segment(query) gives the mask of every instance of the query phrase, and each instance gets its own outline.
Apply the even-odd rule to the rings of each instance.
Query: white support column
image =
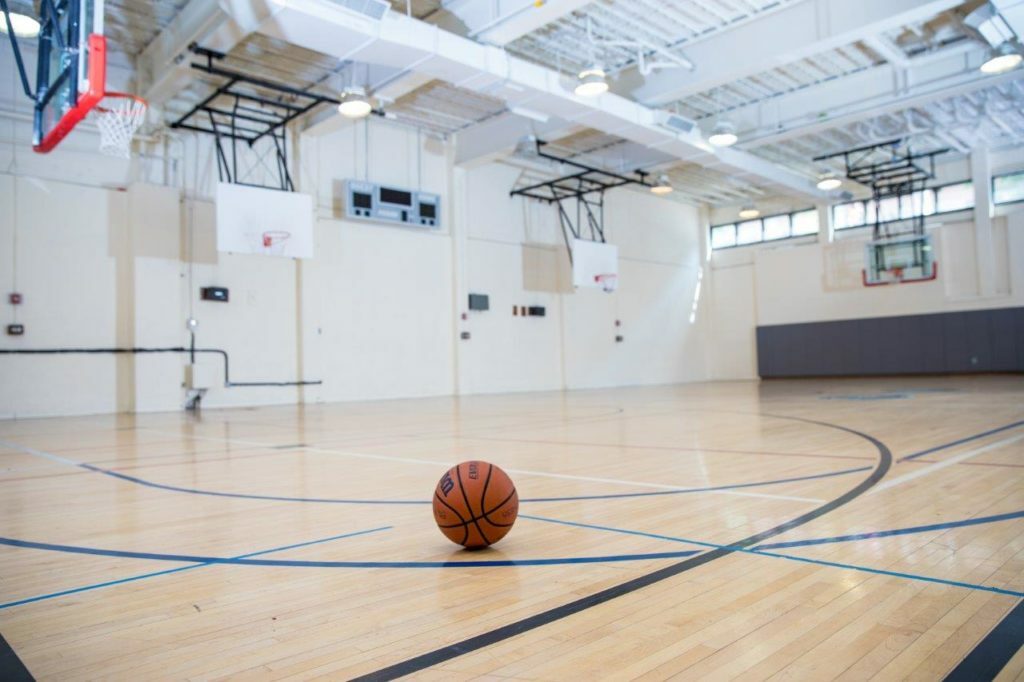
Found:
[[[466,187],[468,180],[468,170],[454,165],[454,145],[449,143],[449,189],[445,211],[448,217],[452,251],[452,278],[453,312],[452,327],[453,359],[453,393],[457,396],[466,394],[470,388],[464,358],[465,344],[477,342],[472,338],[465,340],[461,338],[462,332],[473,332],[467,320],[462,319],[464,313],[468,312],[467,257],[467,217]]]
[[[993,296],[995,292],[995,257],[992,220],[993,212],[991,161],[988,147],[978,146],[972,150],[970,160],[975,202],[974,212],[976,263],[979,295],[983,297]]]
[[[826,203],[820,203],[816,205],[818,216],[819,225],[818,240],[819,244],[828,244],[834,241],[834,231],[833,227],[831,205]]]

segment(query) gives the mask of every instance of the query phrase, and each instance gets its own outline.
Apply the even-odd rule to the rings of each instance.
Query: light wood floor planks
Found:
[[[1024,592],[1024,379],[1005,377],[727,383],[588,391],[207,411],[203,413],[97,416],[0,422],[0,633],[38,679],[344,679],[388,669],[424,679],[941,679],[960,664],[1019,603]],[[506,539],[486,552],[462,552],[435,529],[428,504],[434,483],[449,464],[472,458],[491,460],[511,473],[522,499],[520,520]],[[1024,653],[1004,650],[999,680],[1024,679]],[[633,586],[585,608],[565,605],[620,585]],[[696,564],[640,587],[636,580],[685,561]],[[874,475],[881,478],[841,506],[833,502]],[[767,530],[771,536],[747,547],[735,543]],[[501,629],[520,620],[518,635]]]

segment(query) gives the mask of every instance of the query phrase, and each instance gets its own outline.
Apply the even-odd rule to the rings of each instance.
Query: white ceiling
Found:
[[[811,159],[822,154],[893,137],[908,137],[915,149],[951,148],[956,155],[982,143],[998,149],[1024,148],[1024,69],[992,79],[976,71],[987,49],[959,20],[981,1],[895,0],[908,20],[894,25],[881,19],[832,39],[825,24],[851,19],[823,17],[817,35],[778,35],[778,22],[806,7],[862,7],[868,15],[870,1],[828,0],[597,0],[572,3],[573,10],[504,44],[506,52],[569,76],[596,58],[613,74],[613,90],[628,98],[671,111],[696,121],[706,134],[717,121],[727,118],[738,126],[741,142],[735,147],[779,168],[812,178],[822,166]],[[685,197],[716,206],[732,205],[787,191],[771,182],[770,173],[735,175],[723,164],[694,163],[695,157],[677,159],[623,138],[575,123],[554,132],[552,149],[618,168],[643,159],[656,172],[668,171]],[[460,87],[431,76],[417,80],[399,72],[386,77],[391,97],[384,105],[397,121],[437,135],[454,135],[510,114],[501,94]],[[318,92],[333,94],[362,66],[260,33],[252,33],[230,48],[226,66]],[[137,60],[162,34],[173,34],[196,3],[183,0],[107,0],[107,32],[114,50]],[[462,0],[412,0],[408,5],[412,16],[456,32],[469,32],[455,10]],[[187,86],[176,91],[166,108],[168,118],[186,109],[208,92],[212,82],[193,73]],[[719,78],[716,55],[746,49],[743,67]],[[649,60],[675,63],[646,76],[637,69],[639,52]],[[732,39],[752,35],[763,41],[748,48]],[[407,0],[389,0],[394,11],[406,13]],[[496,7],[521,4],[524,0],[501,0]],[[650,93],[685,93],[675,99]],[[508,14],[514,20],[529,8]]]
[[[681,54],[688,43],[714,34],[736,24],[790,3],[795,0],[677,0],[670,2],[662,0],[599,0],[509,44],[506,49],[518,56],[574,74],[595,58],[614,74],[636,64],[636,50],[620,45],[601,45],[593,48],[588,37],[588,20],[591,35],[599,41],[638,42],[646,46],[647,53],[657,48]]]

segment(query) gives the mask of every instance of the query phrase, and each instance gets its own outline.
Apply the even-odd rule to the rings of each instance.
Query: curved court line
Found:
[[[722,490],[728,490],[818,479],[844,475],[871,470],[872,466],[866,466],[818,474],[765,481],[717,486],[648,492],[602,494],[579,496],[551,497],[543,498],[531,498],[520,500],[522,502],[555,502],[585,500],[608,499],[670,495],[701,492],[712,492]]]
[[[159,483],[90,464],[76,461],[7,441],[0,441],[0,445],[54,461],[143,486],[174,492],[197,495],[282,502],[365,505],[429,505],[431,500],[385,500],[330,498],[314,498],[227,492],[198,489]],[[845,475],[871,470],[870,466],[860,467],[804,476],[736,484],[644,492],[598,494],[592,495],[522,498],[519,503],[557,502],[608,499],[619,499],[723,491],[819,479]]]
[[[45,543],[0,537],[0,545],[30,549],[111,557],[204,564],[313,568],[466,568],[551,565],[624,562],[684,557],[689,557],[698,554],[700,550],[596,556],[528,559],[448,561],[326,561],[254,559],[241,557],[220,557],[129,551]]]
[[[308,498],[213,491],[162,484],[80,462],[77,466],[102,474],[140,485],[174,492],[210,496],[304,503],[386,505],[431,505],[431,500],[385,500],[330,498]],[[585,500],[612,499],[685,494],[782,484],[844,475],[870,470],[869,466],[818,474],[765,481],[717,486],[648,492],[617,493],[575,496],[526,498],[520,499],[520,503],[555,502]]]
[[[235,557],[214,557],[114,550],[36,542],[0,537],[0,545],[24,548],[126,558],[196,563],[198,565],[158,572],[159,574],[195,568],[199,565],[222,564],[333,568],[432,568],[552,565],[632,561],[691,556],[698,551],[559,558],[457,561],[437,562],[340,562],[281,560],[251,560],[250,557],[376,532],[392,528],[388,526],[336,536],[322,540],[292,545]],[[761,545],[752,549],[746,549],[671,536],[523,514],[522,518],[550,523],[711,547],[776,556],[763,550],[797,547],[936,531],[1024,518],[1024,510],[1004,514],[912,527],[859,534]],[[97,585],[102,586],[139,579],[149,575],[130,578]],[[96,587],[91,586],[57,594],[66,594]],[[860,570],[881,570],[842,564]],[[782,558],[800,560],[804,558],[776,555]],[[1,608],[15,604],[0,604]]]
[[[484,648],[592,608],[732,554],[736,549],[749,547],[815,520],[861,496],[885,477],[894,462],[891,451],[883,442],[871,435],[845,426],[799,417],[765,414],[765,416],[812,424],[848,433],[869,442],[878,452],[878,461],[870,474],[853,487],[829,501],[788,521],[742,539],[727,547],[719,547],[574,600],[468,638],[390,665],[354,679],[359,680],[390,680],[413,674],[427,668]]]
[[[246,499],[306,503],[344,504],[389,505],[427,505],[432,503],[428,500],[374,500],[330,498],[313,498],[267,495],[213,491],[183,487],[159,483],[136,477],[84,463],[79,463],[78,466],[87,470],[143,486],[175,492],[198,495]]]

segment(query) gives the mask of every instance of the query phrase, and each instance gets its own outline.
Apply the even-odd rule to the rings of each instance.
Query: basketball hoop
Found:
[[[595,282],[606,292],[610,293],[615,291],[617,287],[617,280],[618,278],[616,274],[601,274],[594,277]]]
[[[94,108],[98,114],[96,122],[101,135],[100,151],[108,155],[123,158],[131,158],[131,143],[135,133],[145,120],[148,104],[143,98],[130,94],[115,92],[106,92],[104,101]]]
[[[272,255],[279,255],[283,254],[285,246],[284,242],[291,237],[291,233],[286,231],[267,231],[262,233],[262,243],[265,253]]]

